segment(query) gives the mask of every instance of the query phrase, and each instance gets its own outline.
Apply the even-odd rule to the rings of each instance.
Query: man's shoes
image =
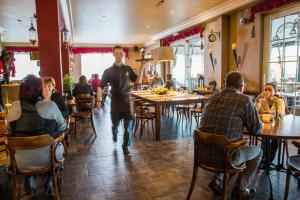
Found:
[[[212,180],[211,180],[208,186],[217,194],[220,195],[222,195],[222,186],[216,183],[215,179],[214,179]]]
[[[122,146],[123,151],[125,155],[128,155],[130,153],[127,146]]]
[[[240,199],[243,200],[247,200],[255,196],[256,195],[256,191],[253,187],[252,189],[241,190],[240,193]],[[232,199],[235,200],[233,199],[238,199],[238,191],[235,186],[234,189],[232,193]]]

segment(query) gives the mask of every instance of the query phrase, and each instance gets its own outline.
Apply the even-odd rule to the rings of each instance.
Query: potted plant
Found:
[[[74,79],[72,75],[73,74],[66,74],[64,77],[63,81],[64,93],[68,94],[67,95],[67,99],[73,99],[72,95],[72,91],[74,83]]]
[[[215,80],[211,80],[209,83],[209,87],[211,91],[215,91],[216,90],[217,82]]]

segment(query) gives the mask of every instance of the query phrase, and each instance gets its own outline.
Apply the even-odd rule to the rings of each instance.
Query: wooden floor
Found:
[[[161,141],[154,141],[152,132],[146,132],[141,140],[133,136],[133,143],[130,149],[131,155],[124,156],[121,148],[122,142],[122,127],[116,144],[112,142],[110,115],[109,112],[109,100],[102,111],[95,110],[96,131],[98,136],[95,138],[88,123],[80,123],[79,132],[76,139],[72,134],[69,151],[62,177],[62,198],[65,200],[73,199],[78,200],[100,200],[104,199],[145,200],[184,200],[187,195],[192,175],[193,155],[193,142],[192,138],[193,126],[190,130],[190,124],[185,122],[176,124],[176,117],[163,117],[162,122],[162,130]],[[199,170],[199,176],[191,199],[202,199],[213,200],[221,198],[211,191],[207,185],[212,174]],[[286,173],[272,171],[271,174],[274,191],[275,200],[283,199]],[[257,179],[256,186],[258,193],[253,199],[263,200],[268,198],[269,189],[267,176],[262,170]],[[11,192],[10,182],[7,178],[5,174],[1,174],[1,182],[3,188],[0,197],[7,197],[3,199],[10,199],[7,194]],[[297,185],[296,179],[292,178],[291,183],[289,199],[300,199],[300,189]],[[42,199],[46,198],[41,195],[34,199]],[[295,149],[293,147],[291,155],[295,153]]]

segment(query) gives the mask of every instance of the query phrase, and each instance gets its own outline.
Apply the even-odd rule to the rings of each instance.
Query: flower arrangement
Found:
[[[158,87],[153,89],[152,88],[152,92],[159,95],[163,95],[167,93],[168,91],[168,89],[164,87]]]
[[[68,94],[67,95],[68,99],[72,99],[72,91],[74,83],[74,79],[72,75],[70,74],[66,74],[64,77],[63,82],[64,92]]]

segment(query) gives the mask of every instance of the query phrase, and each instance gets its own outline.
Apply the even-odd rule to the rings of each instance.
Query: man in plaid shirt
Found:
[[[250,134],[254,135],[259,134],[262,129],[262,124],[259,119],[257,111],[250,97],[243,94],[244,84],[244,80],[242,74],[238,72],[229,72],[226,76],[226,80],[225,87],[222,91],[215,94],[210,97],[203,110],[199,129],[208,133],[225,135],[230,141],[235,141],[241,139],[243,136],[244,127],[248,130]],[[249,188],[255,176],[261,157],[261,149],[256,146],[250,146],[246,145],[236,150],[231,161],[233,165],[238,166],[246,161],[246,169],[241,174],[241,188],[240,188],[242,196],[247,197],[255,195],[255,190]],[[220,151],[220,149],[208,148],[210,149],[204,149],[200,152],[204,157],[206,156],[208,162],[215,166],[222,165],[224,158],[224,152]],[[216,190],[220,189],[218,182],[218,175],[215,175],[214,180],[210,183],[210,187]]]

